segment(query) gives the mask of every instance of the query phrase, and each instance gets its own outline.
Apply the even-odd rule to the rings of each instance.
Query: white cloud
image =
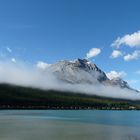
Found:
[[[114,49],[111,55],[111,58],[117,58],[123,55],[121,51],[115,50]]]
[[[87,54],[86,55],[87,60],[88,59],[96,56],[100,54],[101,53],[101,49],[99,48],[92,48],[92,50],[91,48]]]
[[[10,60],[15,63],[17,61],[15,60],[17,59],[13,58]]]
[[[12,50],[8,47],[6,48],[9,53],[12,53]]]
[[[116,78],[121,78],[127,75],[126,72],[122,71],[121,72],[113,71],[108,72],[110,73],[106,73],[107,76],[110,80]]]
[[[140,31],[136,32],[132,33],[134,34],[127,34],[122,37],[118,37],[112,44],[111,46],[113,46],[117,48],[118,48],[122,45],[126,45],[133,48],[134,47],[140,47]]]
[[[41,70],[45,70],[47,67],[51,65],[52,64],[48,64],[42,61],[38,61],[36,67],[37,65],[37,68]]]
[[[139,58],[140,56],[140,50],[138,50],[134,51],[132,54],[128,54],[124,56],[124,60],[127,61],[135,60]]]

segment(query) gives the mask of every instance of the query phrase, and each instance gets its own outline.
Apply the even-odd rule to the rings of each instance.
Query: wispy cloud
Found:
[[[140,75],[140,70],[139,70],[135,72],[137,73],[136,74]]]
[[[9,53],[12,53],[12,48],[11,50],[8,46],[6,49]]]
[[[110,58],[117,58],[123,55],[121,51],[117,50],[113,50],[112,54],[111,54]]]
[[[131,85],[134,84],[139,83],[139,80],[135,80],[134,79],[126,81]]]
[[[140,50],[135,50],[132,54],[128,54],[124,56],[124,60],[126,61],[137,60],[140,56]]]
[[[14,64],[16,61],[16,59],[15,58],[11,58],[11,60]]]
[[[110,45],[117,48],[120,48],[120,46],[125,45],[126,45],[132,48],[135,47],[140,47],[140,31],[136,31],[138,32],[134,32],[133,34],[127,34],[122,37],[119,37]]]
[[[5,57],[5,54],[2,52],[0,52],[0,57],[3,58]]]
[[[92,48],[92,50],[91,48],[87,54],[86,53],[86,58],[89,59],[95,57],[101,53],[101,49],[99,48]]]
[[[127,75],[127,73],[123,71],[118,72],[116,71],[111,71],[105,74],[107,75],[107,76],[110,80],[116,78],[121,78]]]

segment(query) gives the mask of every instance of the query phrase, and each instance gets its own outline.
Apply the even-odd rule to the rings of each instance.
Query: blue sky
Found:
[[[140,7],[139,9],[140,1],[138,0],[105,0],[107,1],[101,0],[11,0],[1,0],[0,3],[0,59],[21,60],[28,64],[35,65],[39,61],[41,61],[49,63],[53,63],[59,60],[65,59],[72,60],[78,58],[85,58],[90,49],[94,48],[98,48],[101,52],[99,54],[89,58],[92,61],[97,64],[100,68],[106,72],[115,71],[123,75],[125,80],[129,81],[130,85],[139,89],[140,89],[140,74],[136,71],[140,71],[140,51],[139,35],[140,25]],[[114,49],[120,52],[115,59],[110,57]],[[114,46],[110,46],[119,37],[121,38]],[[129,33],[128,37],[124,36]],[[121,44],[117,47],[117,43]]]

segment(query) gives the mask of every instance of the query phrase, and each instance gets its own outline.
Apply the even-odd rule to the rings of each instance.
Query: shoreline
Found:
[[[126,110],[140,110],[139,108],[131,108],[133,107],[125,108],[121,107],[123,108],[116,107],[118,108],[111,107],[113,108],[107,107],[108,108],[102,107],[103,108],[98,107],[100,108],[90,107],[55,107],[41,106],[0,106],[0,110],[117,110],[121,111]]]

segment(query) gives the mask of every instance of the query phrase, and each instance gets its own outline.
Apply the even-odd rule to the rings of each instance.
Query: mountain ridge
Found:
[[[99,68],[96,64],[90,62],[89,60],[85,59],[79,59],[79,58],[73,61],[62,60],[57,62],[58,63],[52,64],[46,69],[49,69],[57,78],[58,79],[64,82],[72,84],[76,84],[83,83],[96,85],[94,84],[100,84],[110,86],[116,86],[122,88],[124,88],[138,92],[138,91],[130,87],[127,82],[120,78],[109,79],[104,71]]]

